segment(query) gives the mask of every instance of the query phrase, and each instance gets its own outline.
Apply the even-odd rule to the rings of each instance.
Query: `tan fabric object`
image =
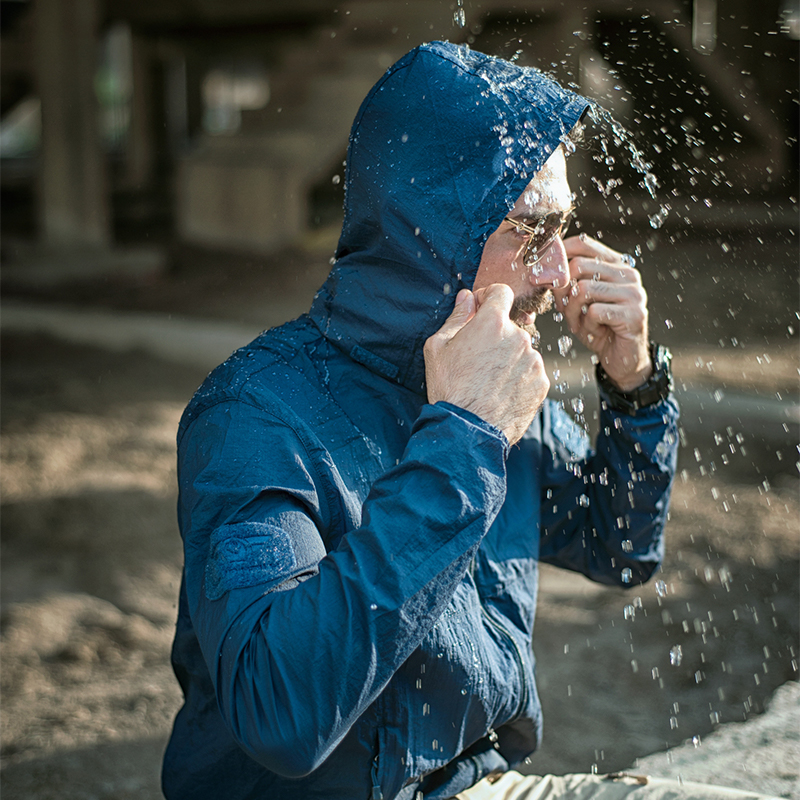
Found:
[[[629,774],[600,775],[578,774],[559,776],[524,776],[512,770],[500,776],[489,776],[471,788],[457,795],[455,800],[779,800],[767,795],[716,786]]]

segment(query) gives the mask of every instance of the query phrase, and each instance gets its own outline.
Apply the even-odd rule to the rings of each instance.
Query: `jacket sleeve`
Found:
[[[335,467],[291,424],[241,402],[226,402],[205,411],[190,425],[179,446],[180,519],[185,546],[186,585],[191,619],[215,688],[218,706],[234,738],[250,756],[272,771],[292,778],[307,774],[321,764],[435,624],[455,590],[504,498],[507,441],[497,430],[447,403],[423,407],[399,464],[375,481],[362,507],[360,527],[341,533],[342,499],[329,489]],[[333,537],[338,544],[329,553],[322,542]]]
[[[589,449],[588,439],[559,405],[550,404],[543,426],[540,560],[579,572],[596,581],[614,585],[635,586],[649,579],[663,560],[663,530],[666,522],[671,488],[676,468],[678,443],[678,407],[673,397],[640,410],[633,416],[610,409],[601,393],[600,428],[594,452]]]

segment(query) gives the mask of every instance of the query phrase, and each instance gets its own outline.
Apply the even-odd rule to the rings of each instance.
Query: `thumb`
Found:
[[[514,291],[506,284],[496,283],[478,291],[480,295],[477,299],[481,309],[486,308],[494,309],[500,312],[503,317],[508,316],[514,301]]]
[[[455,335],[474,315],[476,311],[476,305],[473,293],[467,289],[461,289],[457,295],[454,309],[441,327],[440,332],[446,333],[449,339]]]

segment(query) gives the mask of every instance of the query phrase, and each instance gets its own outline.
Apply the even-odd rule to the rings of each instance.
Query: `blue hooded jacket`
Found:
[[[363,103],[352,128],[347,165],[345,219],[335,266],[307,315],[263,334],[211,373],[186,410],[179,429],[179,519],[186,554],[172,664],[185,695],[165,757],[162,783],[167,799],[328,800],[450,798],[488,773],[520,763],[537,747],[542,717],[534,680],[532,642],[538,561],[560,565],[606,583],[633,586],[647,579],[658,566],[677,447],[677,407],[671,398],[630,416],[603,409],[595,452],[561,407],[548,400],[521,442],[511,449],[501,431],[455,405],[426,403],[422,346],[451,313],[458,289],[472,286],[484,244],[534,175],[580,117],[588,104],[535,71],[439,41],[415,49],[388,70]]]

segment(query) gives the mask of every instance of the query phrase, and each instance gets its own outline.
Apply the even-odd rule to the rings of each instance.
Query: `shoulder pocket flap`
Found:
[[[217,600],[230,590],[260,585],[268,588],[317,563],[325,554],[316,529],[309,525],[313,533],[301,529],[289,531],[281,525],[263,522],[244,522],[221,526],[211,534],[209,557],[205,572],[205,592],[208,600]]]

